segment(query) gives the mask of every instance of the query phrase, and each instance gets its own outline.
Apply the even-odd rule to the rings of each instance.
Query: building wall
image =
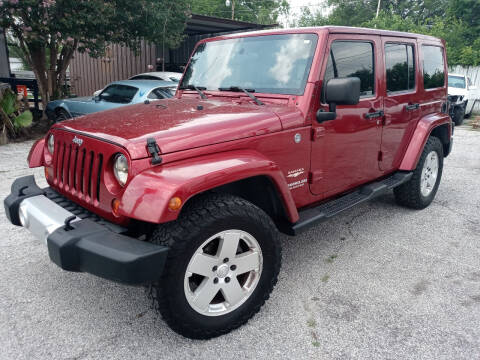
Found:
[[[135,56],[133,52],[128,48],[117,45],[112,45],[108,46],[104,57],[96,59],[91,57],[86,53],[82,53],[76,52],[70,66],[70,71],[71,93],[80,96],[87,96],[92,95],[94,91],[101,89],[110,82],[120,80],[126,79],[136,74],[148,71],[148,65],[153,65],[155,68],[156,58],[156,52],[155,45],[142,41],[139,56]]]
[[[10,77],[10,71],[9,62],[6,44],[6,39],[4,34],[3,29],[0,28],[0,77]]]

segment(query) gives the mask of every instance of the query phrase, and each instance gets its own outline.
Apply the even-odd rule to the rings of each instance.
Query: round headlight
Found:
[[[54,151],[54,135],[52,134],[50,134],[48,138],[47,143],[48,150],[52,155]]]
[[[122,154],[117,154],[115,158],[113,169],[114,170],[114,174],[118,182],[123,186],[126,184],[128,177],[128,162],[126,157]]]

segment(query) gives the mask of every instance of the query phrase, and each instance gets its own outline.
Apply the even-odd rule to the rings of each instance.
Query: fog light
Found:
[[[117,217],[119,216],[119,212],[120,200],[116,199],[113,199],[112,202],[112,211],[113,215],[117,216]]]
[[[179,210],[182,204],[182,200],[178,197],[174,197],[170,199],[168,207],[170,210],[174,211]]]

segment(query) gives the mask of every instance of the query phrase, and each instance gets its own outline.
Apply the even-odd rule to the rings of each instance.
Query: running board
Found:
[[[326,220],[354,206],[386,193],[390,190],[408,181],[412,176],[412,172],[397,172],[384,179],[360,187],[356,190],[347,194],[321,204],[315,207],[306,209],[299,212],[300,218],[296,223],[284,230],[289,235],[297,235],[311,226],[321,221]]]

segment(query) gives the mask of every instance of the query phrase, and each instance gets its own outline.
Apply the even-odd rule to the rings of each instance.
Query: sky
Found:
[[[326,0],[288,0],[290,7],[290,13],[289,17],[283,17],[279,18],[279,22],[285,26],[288,26],[288,23],[292,21],[299,14],[302,7],[304,6],[308,7],[312,10],[317,10],[321,9],[326,6]]]

